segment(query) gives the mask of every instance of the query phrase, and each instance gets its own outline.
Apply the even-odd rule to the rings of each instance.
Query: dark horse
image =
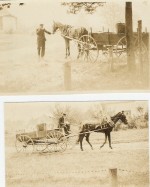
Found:
[[[80,142],[80,147],[83,152],[82,142],[84,137],[86,137],[86,141],[88,142],[92,149],[93,149],[93,148],[90,142],[89,141],[90,131],[97,132],[99,133],[100,132],[105,134],[105,139],[104,143],[99,147],[102,148],[104,146],[107,140],[107,138],[108,136],[109,146],[112,150],[111,141],[111,134],[110,134],[118,120],[121,120],[124,124],[128,124],[126,117],[124,114],[124,111],[117,113],[115,116],[111,117],[111,122],[107,122],[103,124],[89,124],[87,123],[82,125],[81,130],[80,132],[78,141]]]
[[[88,34],[88,30],[87,32],[86,28],[82,27],[78,28],[71,27],[70,25],[66,25],[59,22],[53,22],[53,34],[58,30],[60,30],[61,34],[65,41],[66,51],[66,59],[69,55],[70,57],[70,40],[75,39],[79,40],[81,36],[86,35]],[[78,43],[78,57],[77,57],[78,59],[80,55],[80,51],[81,51]]]

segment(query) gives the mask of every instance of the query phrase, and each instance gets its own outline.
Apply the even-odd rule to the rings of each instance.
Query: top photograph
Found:
[[[149,92],[150,88],[149,79],[149,38],[150,24],[149,20],[150,16],[150,0],[135,0],[127,1],[123,0],[97,1],[65,1],[39,0],[37,1],[29,0],[27,1],[0,1],[0,95],[41,95],[71,93],[99,93],[122,92]]]

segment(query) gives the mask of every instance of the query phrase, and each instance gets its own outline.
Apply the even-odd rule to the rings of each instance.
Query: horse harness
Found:
[[[98,124],[94,127],[96,128],[92,130],[90,130],[90,128],[92,125],[87,123],[87,124],[84,125],[84,129],[82,129],[83,133],[85,130],[85,135],[86,137],[89,133],[94,132],[102,131],[107,129],[112,128],[116,125],[115,124],[112,120],[108,122],[102,125],[103,124]]]

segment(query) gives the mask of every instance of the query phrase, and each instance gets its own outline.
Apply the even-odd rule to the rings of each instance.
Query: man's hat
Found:
[[[45,24],[40,24],[40,26],[43,26]]]
[[[66,115],[64,112],[63,115]]]

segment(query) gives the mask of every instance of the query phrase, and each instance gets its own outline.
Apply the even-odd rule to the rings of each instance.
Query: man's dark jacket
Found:
[[[39,45],[43,43],[45,43],[46,40],[45,33],[50,34],[52,34],[44,29],[38,29],[36,30],[37,36],[37,41]]]

